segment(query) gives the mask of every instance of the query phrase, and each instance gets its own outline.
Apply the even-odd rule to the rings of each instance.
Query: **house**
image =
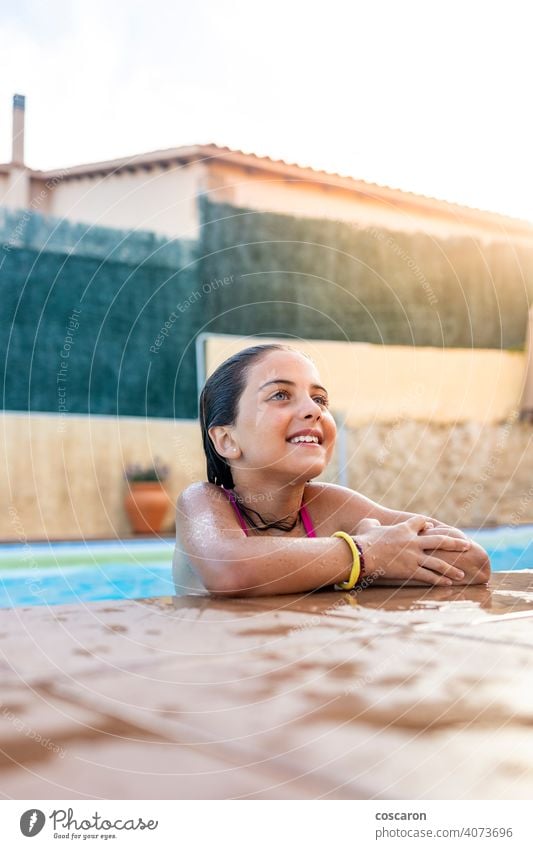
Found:
[[[46,171],[27,168],[24,158],[24,127],[25,97],[15,94],[13,101],[12,161],[0,166],[0,205],[12,209],[31,209],[57,218],[115,228],[149,230],[169,238],[196,239],[200,225],[199,198],[206,195],[211,200],[260,211],[282,213],[305,218],[332,219],[351,223],[359,227],[423,233],[445,238],[452,236],[475,236],[485,241],[502,240],[530,243],[533,236],[533,223],[339,175],[210,144],[183,146],[105,161]]]

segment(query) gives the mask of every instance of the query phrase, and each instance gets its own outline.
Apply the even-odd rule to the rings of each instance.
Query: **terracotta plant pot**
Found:
[[[156,534],[160,532],[168,506],[168,496],[160,482],[130,482],[128,491],[125,497],[125,507],[133,532],[141,534]]]

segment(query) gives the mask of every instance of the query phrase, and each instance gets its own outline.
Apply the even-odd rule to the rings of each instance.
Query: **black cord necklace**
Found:
[[[300,511],[292,524],[291,524],[283,520],[277,520],[273,522],[266,522],[258,511],[245,507],[243,499],[233,490],[234,495],[239,507],[245,519],[251,527],[259,531],[265,531],[271,528],[275,528],[287,532],[292,531],[301,520]],[[257,525],[250,514],[254,514],[261,520],[261,526]]]

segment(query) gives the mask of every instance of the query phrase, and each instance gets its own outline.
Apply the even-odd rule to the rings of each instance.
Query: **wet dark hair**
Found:
[[[234,489],[234,483],[230,466],[226,459],[218,454],[208,432],[214,426],[233,425],[237,417],[239,401],[246,385],[247,374],[251,366],[268,352],[277,350],[303,353],[287,345],[276,342],[250,347],[236,353],[221,364],[208,378],[202,390],[199,401],[199,417],[204,450],[207,462],[207,477],[209,482],[227,489]],[[265,530],[269,527],[279,527],[283,530],[291,530],[294,524],[290,528],[284,522],[265,523],[257,512],[245,507],[237,497],[239,506],[245,517],[252,526],[258,528],[248,513],[257,513]]]

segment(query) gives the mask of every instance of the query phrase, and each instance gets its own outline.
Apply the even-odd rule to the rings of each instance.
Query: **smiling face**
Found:
[[[308,358],[298,353],[287,351],[270,351],[248,368],[246,385],[239,401],[236,422],[230,427],[212,430],[226,431],[226,439],[218,440],[217,449],[222,448],[231,465],[234,475],[245,471],[254,476],[263,474],[280,480],[289,478],[292,482],[305,481],[320,475],[326,467],[333,453],[336,435],[336,425],[328,406],[328,397],[315,366]],[[299,433],[301,438],[293,440]]]

